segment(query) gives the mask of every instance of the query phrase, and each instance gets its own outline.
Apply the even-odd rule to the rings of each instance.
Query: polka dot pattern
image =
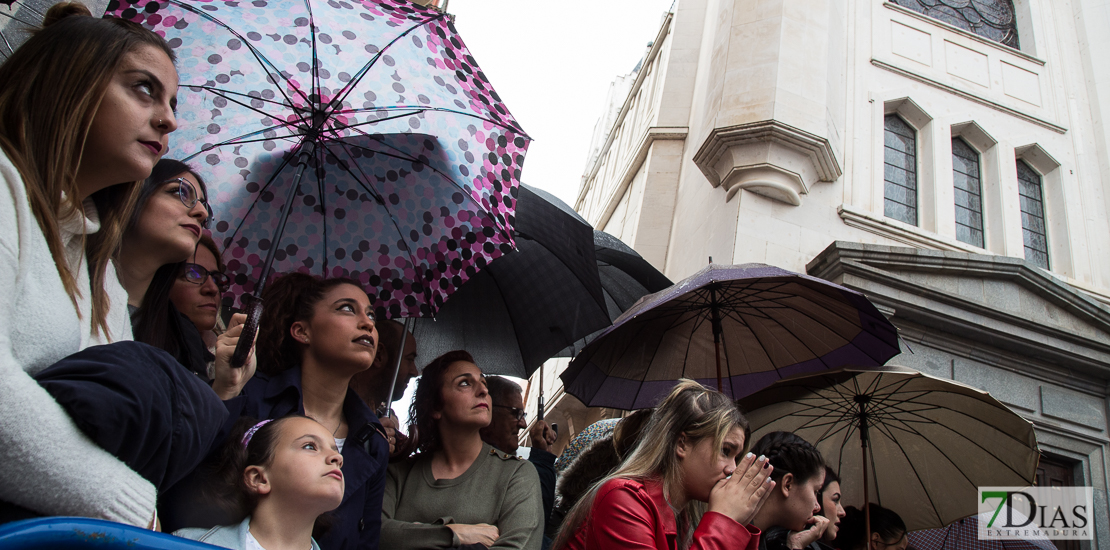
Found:
[[[234,295],[253,291],[270,248],[293,180],[299,149],[307,139],[317,143],[315,154],[306,168],[283,235],[275,250],[274,273],[296,271],[358,279],[375,301],[379,317],[431,316],[453,291],[490,262],[515,247],[511,234],[521,169],[530,140],[501,101],[444,14],[400,0],[252,0],[211,0],[171,1],[111,0],[106,15],[134,21],[164,37],[179,57],[178,130],[171,136],[169,157],[188,160],[205,176],[216,217],[212,235],[223,244]]]

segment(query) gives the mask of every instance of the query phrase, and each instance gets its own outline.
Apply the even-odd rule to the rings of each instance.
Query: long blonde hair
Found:
[[[561,550],[590,519],[590,514],[598,491],[605,483],[617,478],[638,480],[661,479],[664,494],[668,499],[682,488],[681,468],[675,451],[682,435],[695,444],[707,437],[712,437],[717,448],[721,447],[728,434],[737,426],[744,431],[744,444],[746,449],[750,433],[748,422],[732,400],[723,394],[706,388],[695,381],[682,379],[656,409],[645,427],[635,448],[613,472],[596,483],[590,489],[569,512],[552,546],[553,550]],[[695,526],[704,511],[705,504],[691,499],[682,510],[675,510],[680,549],[688,546]]]
[[[88,132],[108,85],[124,55],[143,45],[158,47],[174,60],[173,53],[162,38],[138,25],[124,20],[93,18],[86,7],[76,3],[60,3],[48,9],[42,27],[0,66],[0,145],[22,177],[32,211],[44,236],[66,291],[79,315],[78,299],[82,292],[66,259],[59,226],[60,220],[83,211],[76,178]],[[104,285],[109,262],[119,243],[140,189],[139,181],[112,186],[92,195],[100,216],[101,230],[85,239],[86,258],[89,263],[93,334],[108,333],[106,317],[110,305]]]

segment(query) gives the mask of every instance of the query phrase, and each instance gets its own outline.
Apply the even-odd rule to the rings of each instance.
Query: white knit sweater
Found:
[[[145,527],[154,514],[156,491],[153,485],[88,439],[59,404],[30,377],[61,359],[89,346],[107,343],[108,337],[92,337],[90,284],[81,235],[99,230],[99,220],[91,200],[85,203],[85,216],[75,215],[61,224],[63,242],[71,269],[76,269],[78,288],[82,290],[80,317],[67,295],[44,236],[31,209],[22,178],[7,156],[0,151],[0,260],[0,352],[0,499],[49,515],[83,516],[112,520]],[[106,282],[111,304],[108,319],[112,340],[131,340],[131,330],[127,315],[127,296],[111,267]]]

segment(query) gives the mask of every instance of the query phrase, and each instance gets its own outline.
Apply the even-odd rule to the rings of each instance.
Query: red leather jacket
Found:
[[[613,479],[599,489],[587,521],[575,534],[566,547],[570,550],[675,550],[677,546],[677,528],[675,516],[664,496],[661,481],[640,482],[628,479]],[[707,512],[695,530],[690,550],[757,550],[760,532],[755,526],[745,526],[726,516],[715,512]]]

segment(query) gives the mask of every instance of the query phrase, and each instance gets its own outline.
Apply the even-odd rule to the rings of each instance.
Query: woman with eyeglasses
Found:
[[[210,353],[196,325],[175,307],[171,295],[177,281],[188,271],[200,276],[194,260],[204,229],[212,218],[203,179],[185,163],[171,159],[161,159],[144,183],[136,208],[124,236],[117,261],[121,282],[127,290],[135,339],[166,351],[202,379],[213,384],[213,389],[222,400],[236,396],[254,371],[253,361],[241,369],[232,369],[229,363],[246,315],[233,316],[228,332],[221,336],[224,346],[217,344],[217,354]],[[214,372],[209,373],[208,363],[214,361]],[[190,263],[195,265],[191,270],[186,269]]]
[[[255,362],[251,360],[241,368],[232,368],[229,362],[237,344],[245,315],[237,314],[233,316],[230,330],[219,330],[220,295],[228,291],[231,281],[224,271],[224,265],[217,245],[210,235],[204,233],[192,258],[181,264],[169,293],[169,298],[175,308],[196,327],[203,342],[208,377],[211,381],[213,389],[223,401],[237,396],[255,372]]]

